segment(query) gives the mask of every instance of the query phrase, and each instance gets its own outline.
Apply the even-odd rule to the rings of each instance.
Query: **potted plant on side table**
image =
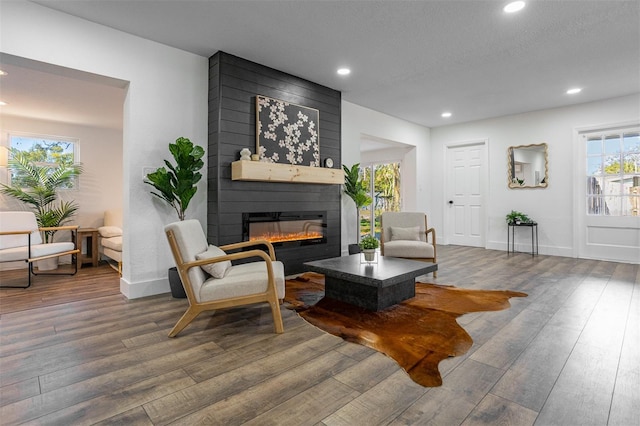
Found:
[[[359,245],[362,250],[364,255],[365,261],[370,262],[375,261],[375,252],[379,245],[379,241],[374,236],[370,235],[365,235],[361,240]]]
[[[155,191],[151,190],[151,194],[168,203],[176,212],[180,221],[185,220],[185,214],[191,200],[197,191],[197,184],[203,176],[199,171],[204,165],[202,158],[204,154],[204,150],[201,146],[195,145],[187,138],[179,137],[174,144],[169,143],[169,150],[177,164],[173,165],[168,160],[164,160],[166,167],[160,167],[155,172],[147,174],[145,183],[154,187]],[[187,298],[176,268],[174,267],[169,269],[168,273],[172,296],[178,298]]]
[[[518,225],[522,223],[529,223],[533,221],[526,215],[526,214],[513,210],[508,214],[505,217],[507,224],[514,225]]]

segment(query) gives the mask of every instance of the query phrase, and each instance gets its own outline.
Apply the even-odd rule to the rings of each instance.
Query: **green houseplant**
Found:
[[[365,261],[373,261],[375,257],[375,251],[379,246],[379,241],[374,236],[369,234],[364,236],[360,241],[360,247],[364,253]]]
[[[180,221],[185,220],[185,213],[191,200],[197,191],[197,184],[203,176],[199,171],[204,165],[202,158],[204,154],[204,148],[194,144],[187,138],[179,137],[174,144],[169,143],[169,150],[177,164],[171,164],[168,160],[164,160],[166,167],[160,167],[155,172],[147,174],[145,182],[154,187],[155,191],[151,190],[151,194],[167,202],[176,212]]]
[[[43,165],[32,161],[27,152],[11,149],[9,165],[15,174],[15,180],[11,185],[1,184],[1,192],[27,204],[35,215],[38,227],[43,228],[63,226],[70,221],[80,207],[75,202],[58,200],[58,190],[66,188],[70,188],[75,178],[81,174],[83,167],[79,164],[58,164],[54,166],[47,164]],[[58,256],[48,259],[38,261],[38,269],[43,270],[52,270],[58,267]],[[42,236],[45,243],[53,242],[55,230],[42,231]]]
[[[71,187],[75,178],[81,174],[83,167],[79,164],[66,165],[60,164],[55,166],[47,165],[40,165],[31,161],[26,153],[15,149],[11,149],[11,158],[9,162],[10,168],[14,170],[19,179],[15,179],[20,183],[15,183],[10,186],[1,183],[1,192],[27,204],[35,214],[38,226],[42,228],[62,226],[70,221],[80,207],[73,201],[66,201],[58,200],[58,190]],[[53,238],[56,231],[45,231],[42,236],[45,243],[53,242]]]
[[[507,224],[512,224],[527,223],[531,222],[531,220],[526,214],[513,210],[508,214],[505,217]]]
[[[378,248],[379,246],[379,240],[374,237],[375,236],[370,235],[366,235],[361,239],[360,243],[360,247],[364,250],[374,250]]]
[[[369,205],[372,203],[372,199],[368,194],[363,181],[359,168],[359,162],[350,167],[350,168],[343,164],[343,168],[345,176],[345,181],[343,189],[345,194],[353,200],[356,206],[357,232],[357,237],[359,240],[360,232],[360,209]],[[349,253],[352,254],[359,252],[358,244],[349,245]]]
[[[169,150],[175,161],[175,165],[164,159],[165,167],[160,167],[155,172],[147,174],[145,183],[153,187],[151,194],[169,204],[176,212],[180,221],[184,220],[187,209],[191,200],[197,191],[197,183],[203,178],[199,171],[204,165],[202,158],[204,154],[204,149],[198,145],[194,145],[188,138],[180,137],[174,142],[169,144]],[[167,273],[173,298],[187,298],[176,267],[171,267]]]

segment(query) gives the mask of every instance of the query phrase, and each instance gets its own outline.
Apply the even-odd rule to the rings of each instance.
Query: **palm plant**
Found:
[[[356,204],[357,233],[357,237],[359,240],[360,232],[360,209],[371,204],[373,199],[368,194],[360,174],[359,163],[357,163],[350,168],[343,164],[343,169],[345,174],[344,193],[350,197]]]
[[[45,165],[39,165],[30,161],[27,153],[11,148],[11,158],[9,165],[19,177],[14,184],[10,186],[1,183],[1,192],[25,203],[33,210],[39,227],[44,228],[61,226],[70,221],[80,206],[72,201],[58,201],[58,190],[62,188],[68,188],[76,177],[82,172],[82,166],[78,164],[69,165],[59,164],[55,166]],[[45,243],[52,241],[56,231],[43,231]]]

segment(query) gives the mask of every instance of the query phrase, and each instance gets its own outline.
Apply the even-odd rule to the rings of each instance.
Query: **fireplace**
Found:
[[[327,217],[326,212],[316,211],[291,211],[287,212],[268,212],[242,213],[243,235],[243,240],[247,241],[264,239],[269,241],[276,247],[296,247],[323,244],[327,243]]]

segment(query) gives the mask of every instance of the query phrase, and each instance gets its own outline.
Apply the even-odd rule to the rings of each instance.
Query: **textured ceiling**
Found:
[[[640,92],[640,1],[530,1],[521,13],[507,15],[502,11],[503,1],[333,1],[329,0],[267,1],[202,1],[180,0],[150,1],[89,1],[43,0],[36,3],[98,23],[207,57],[220,50],[309,80],[342,91],[344,100],[425,126],[432,127],[604,99]],[[334,71],[341,66],[348,66],[353,70],[349,77],[338,77]],[[573,86],[584,87],[583,92],[575,96],[566,95],[564,91]],[[439,116],[446,109],[454,114],[445,120]]]

